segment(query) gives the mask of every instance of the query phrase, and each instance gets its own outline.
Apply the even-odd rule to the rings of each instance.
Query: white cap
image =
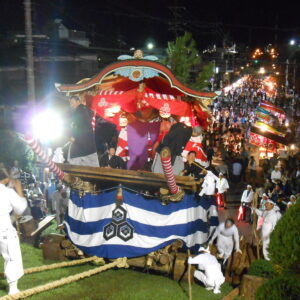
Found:
[[[265,193],[264,192],[262,196],[267,197],[269,196]]]
[[[291,199],[296,199],[296,196],[295,195],[291,195],[290,198]]]
[[[224,175],[221,171],[219,174],[220,177],[220,175]]]
[[[205,252],[210,253],[209,249],[209,245],[207,248],[201,247],[199,248],[199,252]]]
[[[252,186],[248,184],[247,187],[248,188],[252,188]]]

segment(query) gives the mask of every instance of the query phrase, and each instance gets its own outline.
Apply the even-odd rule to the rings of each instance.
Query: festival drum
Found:
[[[34,220],[32,216],[28,215],[24,216],[23,215],[19,221],[21,234],[22,233],[25,237],[30,237],[32,232],[36,230],[37,228],[37,224],[35,220]]]

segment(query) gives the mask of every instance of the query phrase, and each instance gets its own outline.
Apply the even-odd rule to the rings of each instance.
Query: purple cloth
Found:
[[[159,134],[160,122],[149,123],[145,123],[137,121],[137,122],[132,123],[127,126],[128,144],[128,150],[130,159],[127,164],[127,168],[133,170],[139,170],[143,169],[146,162],[148,158],[148,135],[150,136],[152,147],[157,139]]]

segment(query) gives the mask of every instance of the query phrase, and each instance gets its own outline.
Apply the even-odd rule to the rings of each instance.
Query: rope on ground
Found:
[[[98,263],[99,262],[103,262],[104,264],[104,260],[101,258],[94,256],[92,257],[81,259],[64,262],[56,263],[48,265],[44,265],[36,267],[28,268],[24,270],[24,274],[30,274],[38,272],[40,272],[48,270],[52,270],[58,268],[73,266],[89,262],[94,261]],[[0,273],[0,277],[4,277],[4,273]]]
[[[128,268],[127,259],[126,257],[122,258],[119,258],[112,262],[103,266],[99,267],[73,275],[66,277],[60,279],[46,284],[22,291],[13,295],[8,295],[0,298],[0,300],[12,300],[23,299],[45,291],[59,287],[94,275],[98,273],[102,272],[115,267],[122,268]]]
[[[38,272],[55,269],[58,268],[73,266],[89,262],[94,261],[105,261],[101,258],[99,258],[95,256],[91,257],[82,259],[65,262],[51,264],[49,265],[44,265],[39,267],[35,267],[29,268],[24,270],[24,274],[29,274],[33,273]]]

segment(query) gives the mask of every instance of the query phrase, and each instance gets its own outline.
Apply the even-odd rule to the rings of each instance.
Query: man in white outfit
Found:
[[[62,189],[59,197],[56,198],[56,205],[55,203],[56,211],[56,215],[57,225],[61,225],[62,224],[64,220],[64,216],[66,212],[68,207],[69,197],[68,193],[66,189]]]
[[[194,277],[200,281],[204,284],[207,290],[213,290],[214,294],[219,294],[221,285],[224,283],[225,279],[221,270],[221,265],[217,260],[215,256],[211,255],[208,249],[201,247],[199,250],[200,254],[194,257],[189,257],[188,262],[190,264],[198,264],[198,270],[195,270]]]
[[[217,247],[219,255],[219,258],[224,259],[223,263],[225,263],[230,256],[233,250],[234,245],[235,247],[235,251],[241,253],[241,251],[239,247],[239,233],[237,228],[232,219],[228,218],[222,223],[218,226],[216,230],[209,243],[210,244],[212,244],[215,239],[217,238]]]
[[[205,174],[204,180],[202,184],[202,189],[199,195],[201,196],[205,195],[210,197],[214,197],[215,193],[216,186],[216,182],[217,182],[219,178],[211,171],[207,170],[204,170]]]
[[[18,215],[21,215],[25,210],[27,206],[27,202],[24,197],[21,183],[17,180],[10,180],[4,173],[0,172],[0,196],[1,200],[0,219],[0,252],[4,260],[4,273],[9,286],[9,294],[11,295],[19,292],[17,285],[18,279],[22,277],[24,273],[23,268],[22,257],[17,233],[11,222],[10,213],[13,212]],[[5,186],[9,183],[14,189]]]
[[[280,210],[275,204],[272,200],[268,199],[266,202],[265,206],[265,210],[263,211],[260,210],[255,208],[254,210],[257,215],[263,217],[263,221],[261,234],[263,246],[263,253],[264,257],[266,260],[270,260],[268,250],[269,245],[270,241],[270,236],[276,225],[278,221],[281,217]]]
[[[279,166],[275,166],[275,168],[271,173],[271,181],[275,184],[279,181],[281,180],[282,175],[280,169],[280,167]]]
[[[219,175],[219,177],[216,184],[216,187],[218,191],[218,199],[221,199],[218,201],[218,205],[222,205],[223,203],[224,208],[227,208],[226,195],[227,190],[229,189],[229,185],[227,180],[224,176],[222,172],[220,172]]]
[[[253,200],[254,196],[254,193],[251,185],[247,185],[247,189],[243,191],[242,197],[241,198],[241,202],[243,209],[243,220],[246,222],[250,222],[251,220],[251,204]]]
[[[62,200],[62,196],[61,194],[63,189],[63,185],[62,184],[58,184],[56,188],[56,191],[52,193],[51,197],[52,207],[52,211],[56,212],[57,209],[56,206],[58,202],[62,201],[61,198]]]
[[[208,210],[208,216],[218,216],[216,199],[215,198],[216,182],[218,178],[213,172],[208,170],[204,170],[203,173],[206,174],[204,178],[204,180],[202,184],[202,189],[199,195],[205,199],[203,200],[208,202],[206,203],[210,203],[210,206]],[[213,231],[216,227],[219,224],[217,219],[217,222],[213,224],[211,222],[209,225],[209,235],[210,237]]]

